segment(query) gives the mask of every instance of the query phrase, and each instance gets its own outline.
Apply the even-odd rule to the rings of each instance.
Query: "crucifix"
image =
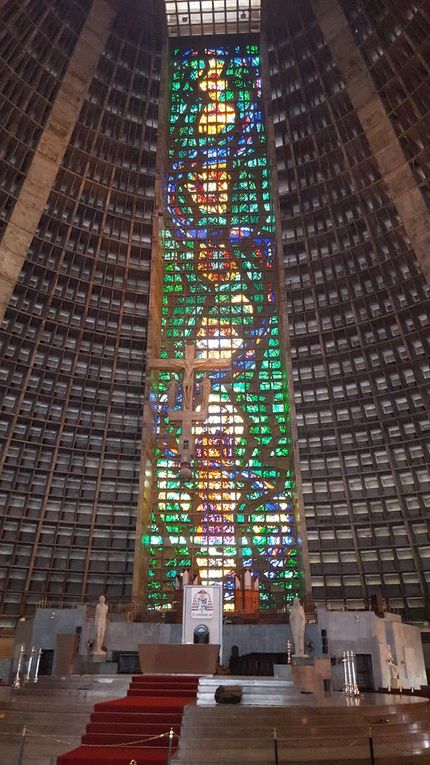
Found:
[[[195,422],[203,422],[208,416],[208,404],[211,385],[209,378],[205,374],[202,380],[202,403],[200,412],[194,410],[194,372],[231,368],[231,359],[197,359],[195,353],[195,344],[187,343],[185,347],[185,354],[184,358],[153,359],[149,361],[149,369],[183,371],[182,392],[182,409],[175,409],[177,393],[175,377],[172,375],[167,389],[169,421],[181,423],[181,435],[179,445],[181,461],[181,475],[191,477],[190,462],[192,458],[194,449],[192,427]]]

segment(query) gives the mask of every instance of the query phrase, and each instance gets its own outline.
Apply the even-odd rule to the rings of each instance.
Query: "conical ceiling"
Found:
[[[165,0],[168,31],[169,36],[174,37],[201,36],[223,34],[254,33],[260,31],[261,0]]]

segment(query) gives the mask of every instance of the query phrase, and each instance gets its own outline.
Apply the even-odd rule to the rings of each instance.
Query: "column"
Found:
[[[4,316],[31,243],[65,152],[89,86],[108,37],[115,13],[105,0],[94,0],[89,14],[69,63],[46,125],[41,137],[0,245],[0,321]]]

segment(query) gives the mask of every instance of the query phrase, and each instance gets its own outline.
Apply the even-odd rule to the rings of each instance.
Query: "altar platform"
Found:
[[[362,694],[358,697],[347,697],[339,692],[319,695],[305,694],[283,682],[277,694],[268,692],[273,678],[231,678],[229,682],[247,686],[240,705],[211,705],[198,703],[185,709],[175,765],[261,765],[311,763],[322,765],[346,763],[353,765],[370,762],[370,736],[378,765],[411,765],[415,763],[430,763],[430,706],[427,699],[409,696],[376,693]],[[208,690],[208,678],[201,678],[199,686],[199,695]],[[213,677],[214,684],[227,684],[224,679]],[[274,730],[276,731],[277,761],[275,757]]]

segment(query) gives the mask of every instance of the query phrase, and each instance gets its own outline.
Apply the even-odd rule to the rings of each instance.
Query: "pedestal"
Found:
[[[92,652],[90,656],[90,658],[91,662],[95,663],[99,663],[106,662],[106,660],[107,652],[101,651],[99,652]]]
[[[278,679],[288,680],[291,681],[292,679],[292,670],[291,665],[285,664],[274,664],[274,677]]]
[[[87,674],[102,675],[112,675],[117,674],[118,668],[118,664],[113,662],[99,661],[94,662],[91,659],[87,662],[86,671]]]
[[[307,655],[301,656],[292,655],[292,665],[299,667],[306,666],[312,666],[314,665],[314,661],[311,657]]]
[[[331,665],[329,659],[316,659],[315,661],[309,657],[292,657],[292,676],[295,687],[299,688],[306,692],[319,694],[324,692],[324,680],[331,680]]]

